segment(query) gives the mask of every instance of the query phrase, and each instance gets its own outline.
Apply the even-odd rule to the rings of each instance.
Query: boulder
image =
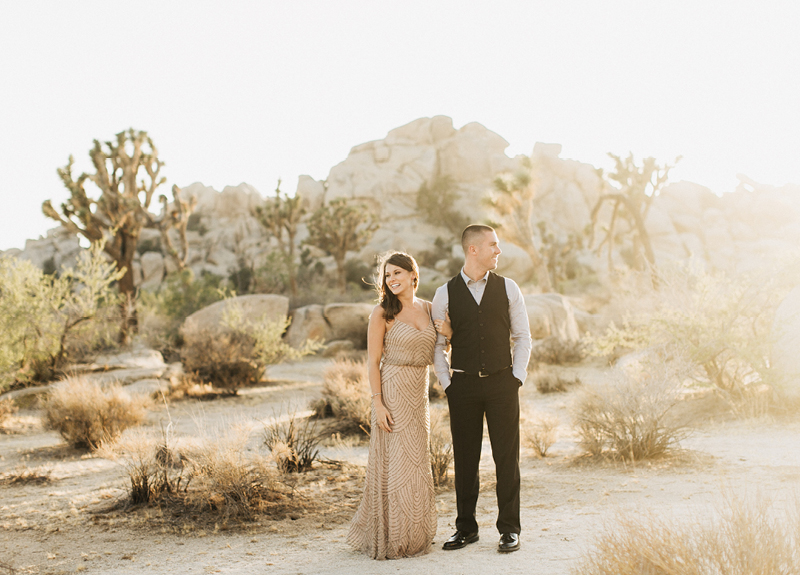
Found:
[[[564,295],[553,293],[545,294],[529,294],[524,296],[531,329],[532,339],[544,339],[548,337],[555,337],[564,342],[576,342],[581,338],[573,307]]]
[[[498,259],[497,273],[515,280],[519,284],[525,282],[532,277],[534,270],[530,257],[522,248],[509,242],[504,242],[501,240],[500,246],[502,253]],[[458,250],[463,259],[463,252],[459,243]]]
[[[307,340],[313,339],[325,342],[330,340],[332,332],[330,326],[324,317],[324,305],[314,304],[294,309],[290,314],[291,323],[284,337],[284,341],[289,345],[296,348],[301,348]]]
[[[213,333],[227,331],[224,321],[225,314],[237,308],[241,311],[242,318],[252,321],[265,321],[269,322],[282,321],[287,317],[289,302],[288,297],[272,294],[255,294],[240,296],[220,301],[201,309],[187,317],[180,331],[182,336],[188,341],[196,334],[207,332]]]
[[[800,397],[800,286],[797,286],[787,295],[777,309],[771,330],[772,345],[771,362],[779,376],[781,385],[790,396]]]
[[[331,328],[331,340],[349,340],[353,342],[357,349],[366,349],[367,343],[367,330],[369,322],[369,317],[375,305],[364,303],[334,303],[325,306],[323,312],[325,319]]]
[[[141,256],[140,260],[142,276],[142,280],[141,287],[145,289],[153,289],[158,287],[161,283],[164,277],[165,271],[165,263],[164,258],[159,252],[146,252]]]

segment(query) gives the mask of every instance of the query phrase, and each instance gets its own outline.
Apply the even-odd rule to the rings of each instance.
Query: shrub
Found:
[[[720,273],[707,273],[687,267],[677,267],[661,271],[658,276],[658,289],[640,286],[634,291],[621,290],[615,305],[626,311],[620,322],[612,322],[604,334],[592,339],[592,353],[596,355],[618,355],[620,351],[662,347],[682,354],[698,368],[688,376],[701,384],[711,384],[724,393],[736,396],[753,383],[775,383],[769,363],[770,330],[774,313],[790,283],[783,274],[761,272],[757,275],[730,278]]]
[[[538,457],[542,458],[546,457],[549,450],[557,439],[557,430],[559,423],[558,418],[554,416],[545,414],[537,414],[531,422],[525,421],[522,431],[522,442],[525,446],[533,448]]]
[[[317,417],[335,417],[338,421],[338,432],[356,432],[360,429],[368,434],[371,427],[371,402],[367,368],[366,363],[346,360],[338,360],[325,370],[322,397],[312,406]]]
[[[71,377],[56,385],[45,402],[44,413],[44,423],[46,427],[59,432],[66,441],[75,447],[95,449],[103,442],[118,437],[124,429],[140,424],[145,416],[149,400],[145,398],[133,398],[117,384],[105,387],[81,377]]]
[[[189,372],[187,373],[182,373],[172,380],[165,396],[167,400],[179,400],[185,398],[202,399],[212,399],[218,397],[226,391],[215,389],[212,384],[205,382],[196,372]],[[157,390],[155,399],[160,398],[162,392]]]
[[[50,379],[69,360],[72,343],[88,337],[88,329],[105,306],[115,306],[117,301],[110,286],[122,276],[111,263],[105,261],[102,244],[97,243],[80,254],[76,268],[65,269],[60,276],[45,274],[29,262],[8,257],[0,258],[0,332],[3,336],[0,340],[0,391],[15,383],[24,385],[30,382]]]
[[[554,336],[550,336],[535,345],[532,350],[530,361],[538,364],[541,363],[555,365],[573,364],[582,361],[586,356],[586,345],[582,340],[574,341],[566,341]]]
[[[193,335],[185,344],[180,355],[185,371],[197,373],[199,377],[217,387],[235,393],[241,387],[251,385],[260,381],[264,374],[267,366],[290,360],[298,359],[315,352],[322,346],[319,342],[309,341],[299,350],[283,342],[282,336],[290,322],[287,318],[277,321],[255,320],[245,319],[240,308],[232,305],[227,308],[223,317],[224,330],[204,331]]]
[[[260,381],[266,368],[255,359],[255,339],[248,334],[237,331],[221,332],[206,330],[192,336],[181,351],[181,360],[185,371],[194,373],[201,381],[209,383],[216,388],[223,389],[235,394],[239,388],[255,384]]]
[[[308,417],[300,418],[297,411],[293,411],[284,418],[276,418],[264,429],[264,442],[270,451],[280,471],[285,472],[302,472],[311,469],[315,460],[319,457],[319,445],[323,436],[318,433],[316,423]]]
[[[677,446],[688,433],[687,425],[673,416],[673,410],[680,400],[676,385],[669,375],[657,375],[639,382],[620,374],[614,381],[601,386],[597,385],[585,389],[577,401],[575,419],[581,447],[590,454],[597,456],[604,454],[616,459],[637,460],[660,456]]]
[[[275,474],[269,467],[269,460],[249,449],[250,428],[246,426],[230,426],[213,433],[201,431],[190,437],[175,437],[171,422],[160,434],[139,430],[130,430],[116,440],[103,443],[98,453],[102,456],[122,463],[128,473],[130,481],[129,495],[131,503],[159,502],[173,506],[175,516],[184,517],[187,512],[209,512],[215,520],[237,518],[248,520],[272,502],[285,498],[286,489],[279,484]],[[199,515],[192,515],[192,520],[199,520]]]
[[[547,371],[534,374],[534,384],[536,388],[540,393],[544,394],[560,392],[566,392],[569,387],[580,385],[580,379],[576,377],[572,379],[567,379],[562,377],[557,373]]]
[[[181,455],[176,448],[171,422],[167,427],[162,427],[161,434],[156,434],[149,430],[135,429],[114,440],[103,442],[98,449],[98,454],[102,457],[121,463],[127,471],[130,482],[129,494],[131,503],[136,504],[147,503],[158,498],[162,493],[178,493],[183,477],[184,466]]]
[[[435,408],[430,410],[430,447],[431,467],[434,485],[437,487],[445,486],[448,482],[448,473],[449,467],[453,460],[452,445],[452,439],[446,412],[444,409],[437,409]]]
[[[222,285],[223,277],[205,273],[198,278],[189,268],[167,278],[156,292],[142,291],[139,298],[141,332],[150,346],[162,350],[167,355],[182,345],[179,329],[186,317],[198,310],[230,296],[231,292]]]
[[[268,503],[282,496],[275,473],[271,470],[268,459],[249,450],[247,445],[251,430],[245,426],[232,426],[215,435],[202,438],[195,446],[187,448],[182,454],[190,466],[193,489],[187,492],[187,504],[222,515],[223,519],[236,518],[250,519]]]
[[[702,522],[696,519],[670,520],[650,514],[640,517],[621,516],[610,529],[598,537],[593,549],[585,554],[580,562],[572,571],[573,575],[697,575],[740,574],[787,575],[800,573],[800,521],[797,514],[775,514],[767,503],[762,501],[750,502],[730,498],[729,502],[716,512],[714,521]]]

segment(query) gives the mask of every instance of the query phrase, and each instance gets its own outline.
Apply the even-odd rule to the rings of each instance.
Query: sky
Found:
[[[670,179],[695,181],[719,193],[734,191],[739,172],[765,184],[800,183],[800,42],[800,3],[795,1],[547,0],[473,2],[352,0],[292,1],[79,1],[0,0],[0,250],[19,247],[57,224],[41,215],[41,203],[50,198],[57,207],[68,195],[55,172],[74,154],[77,172],[90,169],[88,153],[94,139],[105,141],[129,127],[148,131],[157,146],[169,187],[200,181],[217,189],[247,181],[266,196],[281,177],[283,191],[293,192],[302,173],[321,180],[355,145],[384,137],[389,130],[424,116],[449,115],[457,128],[476,120],[509,141],[508,155],[529,154],[537,141],[562,144],[562,156],[609,168],[608,152],[652,156],[665,163],[682,156]]]

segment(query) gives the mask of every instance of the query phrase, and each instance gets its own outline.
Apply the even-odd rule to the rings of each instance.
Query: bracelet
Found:
[[[382,395],[382,393],[380,392],[376,393],[371,395],[373,396],[370,397],[374,398],[375,396]]]

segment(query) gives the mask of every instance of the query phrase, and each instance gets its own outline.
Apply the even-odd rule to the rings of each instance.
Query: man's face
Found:
[[[496,232],[484,232],[473,246],[475,250],[475,262],[482,268],[487,270],[493,270],[497,268],[498,258],[501,253],[499,246],[499,241]]]

